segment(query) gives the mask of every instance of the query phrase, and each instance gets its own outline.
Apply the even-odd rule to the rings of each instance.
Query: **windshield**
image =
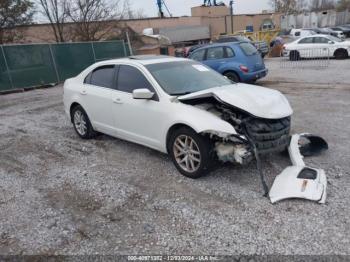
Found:
[[[341,42],[345,41],[341,39],[330,35],[328,36],[327,37],[332,41],[337,42]]]
[[[179,62],[175,62],[161,63],[146,65],[146,67],[166,93],[170,95],[183,95],[215,87],[229,85],[233,83],[218,73],[199,63],[190,61],[181,61]]]

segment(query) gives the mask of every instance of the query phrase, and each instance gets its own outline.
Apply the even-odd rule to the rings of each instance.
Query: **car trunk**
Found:
[[[250,70],[250,72],[254,72],[259,71],[265,69],[265,65],[263,60],[259,52],[255,53],[257,54],[251,55],[246,56],[246,61],[247,65]]]
[[[241,43],[240,46],[242,50],[243,53],[245,54],[246,64],[248,66],[249,70],[249,72],[256,72],[265,69],[265,65],[261,56],[254,46],[248,43]]]

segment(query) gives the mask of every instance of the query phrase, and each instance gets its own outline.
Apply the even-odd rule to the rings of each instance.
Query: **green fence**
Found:
[[[45,44],[23,45],[8,45],[0,46],[0,91],[5,91],[13,89],[28,88],[61,82],[68,78],[76,75],[90,65],[98,61],[128,56],[130,52],[124,41],[111,41],[109,42],[95,42],[73,43]]]

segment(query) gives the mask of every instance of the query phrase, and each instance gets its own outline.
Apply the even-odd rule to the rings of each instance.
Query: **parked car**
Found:
[[[245,164],[249,162],[254,154],[262,154],[285,150],[289,142],[290,125],[292,110],[285,96],[276,90],[245,84],[235,84],[213,70],[195,61],[182,58],[159,56],[138,56],[100,62],[89,67],[77,76],[65,81],[63,99],[66,114],[71,121],[77,134],[84,139],[91,139],[99,132],[140,144],[170,155],[175,167],[184,175],[191,178],[197,178],[205,174],[218,162],[228,162]],[[136,156],[129,155],[130,160]]]
[[[309,36],[317,34],[314,31],[305,29],[291,29],[290,34],[291,36],[300,38],[301,37]]]
[[[269,47],[265,41],[253,41],[248,38],[244,36],[238,35],[223,35],[219,37],[219,39],[215,42],[220,43],[239,42],[248,42],[253,44],[257,49],[260,53],[263,59],[269,52]]]
[[[266,76],[268,72],[265,66],[264,62],[256,48],[251,43],[245,42],[230,42],[228,43],[224,43],[209,45],[196,49],[189,57],[189,58],[200,62],[210,67],[216,71],[222,74],[234,82],[253,82]]]
[[[334,30],[330,28],[323,28],[327,31],[331,33],[330,34],[341,39],[345,39],[346,38],[343,32],[344,31],[340,31]]]
[[[345,38],[344,33],[341,31],[335,31],[329,28],[307,28],[307,30],[309,30],[313,31],[317,34],[320,34],[331,35],[335,37],[341,38],[341,39]]]
[[[349,38],[350,36],[350,28],[342,26],[338,26],[334,27],[331,27],[332,30],[338,31],[342,31],[346,38]]]
[[[345,41],[333,36],[329,35],[314,35],[312,36],[304,37],[293,42],[288,44],[285,44],[283,48],[283,56],[289,56],[290,60],[298,60],[302,58],[330,57],[334,57],[337,59],[344,59],[349,57],[350,53],[350,41]]]

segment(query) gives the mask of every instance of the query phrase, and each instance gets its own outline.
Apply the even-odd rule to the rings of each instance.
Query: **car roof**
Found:
[[[237,45],[243,43],[247,43],[247,41],[234,41],[236,42],[231,42],[215,43],[207,45],[204,46],[197,49],[195,49],[195,51],[208,48],[215,47],[230,46]]]
[[[114,59],[106,60],[99,62],[101,64],[112,63],[116,63],[116,64],[120,63],[137,64],[145,65],[161,63],[174,62],[184,61],[188,61],[188,59],[168,56],[162,55],[138,55],[134,56],[131,56],[123,58]]]
[[[311,35],[303,37],[302,38],[317,37],[328,37],[331,35],[323,34],[313,34],[315,35]]]

